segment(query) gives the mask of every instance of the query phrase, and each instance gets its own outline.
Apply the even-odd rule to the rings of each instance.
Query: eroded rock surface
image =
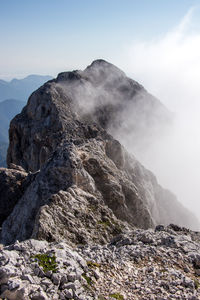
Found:
[[[1,226],[4,220],[9,216],[17,202],[22,196],[26,187],[25,181],[28,174],[23,170],[0,168],[0,226]]]
[[[45,241],[38,241],[33,239],[2,248],[0,252],[0,298],[27,300],[32,299],[51,299],[55,300],[62,299],[89,300],[110,300],[114,299],[127,300],[157,300],[162,299],[195,300],[200,299],[200,234],[174,225],[167,226],[158,226],[155,231],[136,229],[117,236],[108,244],[102,245],[89,245],[73,248],[65,242],[55,243],[49,243]]]

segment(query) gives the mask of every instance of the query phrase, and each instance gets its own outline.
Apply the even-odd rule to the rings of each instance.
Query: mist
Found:
[[[148,168],[155,173],[160,184],[169,189],[177,195],[179,201],[196,214],[200,220],[200,186],[199,182],[200,176],[200,83],[199,75],[200,69],[200,27],[196,20],[200,13],[200,9],[196,7],[190,9],[178,25],[169,32],[157,39],[149,41],[136,41],[126,51],[126,60],[128,56],[128,65],[120,64],[125,69],[132,78],[142,83],[147,90],[158,98],[173,114],[173,120],[172,125],[168,131],[164,132],[149,143],[147,147],[138,147],[136,141],[129,136],[127,139],[123,132],[118,133],[118,137],[129,150],[134,153],[139,160]]]
[[[147,168],[153,172],[162,186],[172,191],[177,197],[180,202],[199,217],[198,210],[199,206],[198,201],[200,194],[200,189],[198,186],[198,180],[200,173],[200,161],[199,157],[200,141],[198,134],[199,123],[198,116],[198,99],[193,92],[193,98],[188,96],[190,91],[190,86],[188,87],[182,83],[178,75],[178,68],[176,74],[172,67],[168,66],[168,79],[166,79],[167,72],[162,73],[161,64],[163,58],[155,64],[161,71],[155,72],[150,68],[146,74],[146,65],[142,58],[146,56],[146,61],[152,62],[151,55],[153,47],[159,53],[159,47],[163,48],[163,43],[166,44],[165,38],[169,41],[173,41],[172,45],[174,48],[174,36],[181,36],[173,31],[171,40],[170,33],[155,44],[145,44],[143,56],[141,51],[137,52],[141,62],[134,53],[135,60],[131,61],[135,66],[135,71],[143,69],[147,83],[141,80],[146,90],[138,83],[127,78],[123,72],[114,66],[105,62],[98,62],[94,63],[83,71],[76,71],[72,73],[64,73],[59,75],[59,80],[56,84],[57,88],[61,89],[66,96],[74,100],[72,102],[76,103],[74,110],[85,120],[90,120],[96,122],[104,127],[117,139]],[[189,13],[176,30],[178,31],[183,30],[189,21]],[[158,86],[161,92],[166,93],[164,98],[154,91]],[[158,99],[146,91],[152,92]],[[180,47],[179,43],[175,43],[176,47]],[[182,73],[182,77],[187,75],[187,73]],[[157,78],[161,85],[157,85]],[[188,38],[181,35],[184,40]],[[150,51],[148,55],[148,47],[150,47]],[[137,79],[135,75],[130,77]],[[182,89],[177,88],[183,85]],[[168,54],[163,52],[163,56]],[[172,71],[173,76],[170,77]]]

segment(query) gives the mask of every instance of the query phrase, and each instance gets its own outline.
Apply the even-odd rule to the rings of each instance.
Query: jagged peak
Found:
[[[102,59],[98,59],[96,60],[95,60],[88,66],[87,67],[84,71],[84,73],[88,74],[92,73],[94,76],[94,73],[98,73],[98,75],[99,75],[98,71],[102,72],[103,70],[105,76],[106,73],[107,75],[112,73],[112,77],[114,75],[120,76],[118,77],[124,76],[122,77],[126,76],[125,73],[113,64],[108,62],[108,61]]]
[[[84,71],[78,70],[76,70],[64,72],[59,73],[56,79],[56,82],[67,81],[71,81],[84,79],[89,78],[96,81],[97,80],[104,79],[110,76],[113,78],[117,77],[118,78],[124,77],[126,76],[124,72],[114,65],[102,59],[96,59],[89,66],[88,65]]]
[[[68,80],[72,81],[73,80],[79,80],[81,79],[81,75],[79,70],[75,70],[73,71],[63,72],[59,73],[56,79],[56,82],[64,81]]]
[[[103,59],[97,59],[93,61],[88,67],[89,69],[89,67],[98,66],[103,66],[101,65],[107,66],[105,65],[109,66],[107,65],[111,66],[115,66],[114,65]]]

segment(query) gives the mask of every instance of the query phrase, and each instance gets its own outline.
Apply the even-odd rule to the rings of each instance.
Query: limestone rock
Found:
[[[68,299],[84,299],[88,300],[113,299],[136,300],[149,299],[153,300],[162,299],[200,299],[199,259],[200,255],[200,234],[172,224],[168,227],[162,226],[162,230],[151,230],[135,229],[119,235],[108,244],[100,245],[84,245],[72,248],[67,242],[51,243],[32,239],[5,247],[0,252],[0,297],[10,299],[51,299],[55,300]],[[35,272],[39,269],[43,274]],[[175,242],[165,243],[170,240]]]
[[[22,196],[24,192],[25,188],[25,180],[28,174],[23,170],[9,169],[4,168],[0,168],[0,226],[1,226],[3,222],[10,214],[18,201]]]

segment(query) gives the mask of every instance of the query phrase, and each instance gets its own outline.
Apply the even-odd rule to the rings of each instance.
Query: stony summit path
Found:
[[[107,300],[120,299],[135,300],[139,299],[148,300],[186,299],[191,300],[200,300],[200,251],[199,234],[176,226],[172,225],[167,227],[158,226],[156,231],[138,229],[116,237],[109,245],[89,245],[72,248],[66,243],[51,243],[31,239],[21,243],[17,242],[11,246],[3,247],[0,253],[0,273],[1,299],[31,299],[35,300],[60,299],[93,300],[91,299]]]

